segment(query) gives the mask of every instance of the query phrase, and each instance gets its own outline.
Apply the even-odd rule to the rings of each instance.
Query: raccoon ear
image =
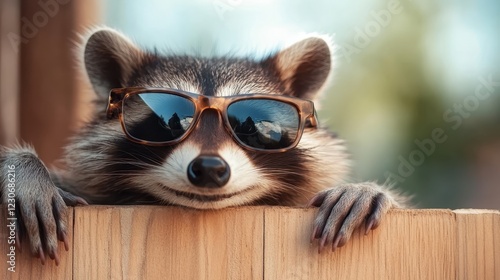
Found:
[[[83,60],[87,74],[94,89],[99,96],[107,98],[110,89],[124,86],[125,81],[129,78],[133,71],[141,61],[144,53],[126,37],[117,31],[109,28],[105,28],[92,32],[84,44]]]
[[[281,79],[285,86],[285,89],[294,96],[309,99],[314,99],[316,95],[325,83],[330,74],[331,66],[331,49],[329,41],[317,36],[304,39],[278,52],[277,54],[270,58]]]

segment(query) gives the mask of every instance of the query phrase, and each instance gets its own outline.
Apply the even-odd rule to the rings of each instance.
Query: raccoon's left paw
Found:
[[[311,240],[319,239],[319,252],[321,252],[327,244],[332,244],[332,250],[345,245],[350,238],[354,230],[359,227],[364,223],[364,230],[366,235],[370,230],[377,228],[380,223],[383,216],[395,203],[392,197],[379,186],[373,183],[363,183],[359,184],[346,184],[330,189],[325,190],[319,193],[310,201],[309,206],[321,207],[314,222],[314,227]]]

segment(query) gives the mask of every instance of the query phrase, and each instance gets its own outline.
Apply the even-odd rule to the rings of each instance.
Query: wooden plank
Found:
[[[10,256],[10,250],[8,242],[8,238],[10,233],[6,226],[8,222],[5,209],[2,209],[0,216],[1,221],[5,224],[0,233],[0,265],[2,269],[0,273],[0,279],[18,279],[22,280],[29,279],[62,279],[60,280],[72,279],[73,271],[73,251],[70,245],[69,251],[65,251],[64,244],[60,242],[58,252],[60,262],[59,266],[56,266],[54,261],[50,260],[46,255],[46,264],[42,265],[39,259],[32,257],[28,242],[27,241],[23,242],[21,247],[22,251],[15,249],[15,272],[8,271]],[[68,214],[68,240],[71,245],[73,242],[73,208],[69,208]]]
[[[456,266],[457,270],[457,279],[500,279],[500,215],[498,211],[484,210],[455,210],[457,221],[457,242],[456,246],[458,253]]]
[[[227,279],[262,279],[263,239],[263,208],[241,208],[216,211],[198,211],[179,208],[155,207],[103,207],[84,207],[75,209],[74,279]]]
[[[317,244],[310,244],[309,240],[312,229],[312,223],[316,210],[312,209],[300,209],[266,208],[265,213],[266,234],[265,239],[265,279],[418,279],[455,279],[454,267],[455,255],[455,220],[452,212],[445,210],[431,210],[393,211],[388,215],[379,228],[365,236],[360,232],[356,232],[347,244],[334,252],[317,253]]]

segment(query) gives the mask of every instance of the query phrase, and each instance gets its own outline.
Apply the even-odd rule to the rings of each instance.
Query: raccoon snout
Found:
[[[230,175],[230,168],[226,161],[219,156],[209,156],[203,155],[195,158],[188,166],[187,174],[188,178],[192,184],[198,187],[207,188],[218,188],[222,187],[229,181]]]

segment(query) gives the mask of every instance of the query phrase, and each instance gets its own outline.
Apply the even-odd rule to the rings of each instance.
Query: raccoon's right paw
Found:
[[[17,240],[16,245],[20,248],[20,241],[28,239],[33,256],[41,258],[42,264],[45,264],[45,253],[59,265],[59,258],[57,253],[58,241],[63,241],[66,251],[69,249],[67,234],[67,207],[65,201],[86,204],[85,200],[61,190],[54,185],[50,179],[37,181],[23,187],[18,187],[18,191],[16,195],[16,210],[17,222],[16,226],[17,234]]]

